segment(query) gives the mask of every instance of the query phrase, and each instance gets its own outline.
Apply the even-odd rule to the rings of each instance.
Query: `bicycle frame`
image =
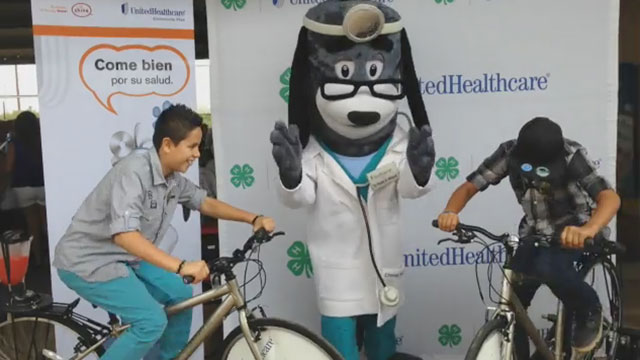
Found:
[[[258,348],[254,341],[249,340],[255,340],[250,329],[248,321],[244,299],[241,294],[238,285],[237,281],[234,277],[227,280],[225,284],[217,287],[179,303],[165,308],[166,316],[171,316],[204,303],[219,299],[226,295],[229,295],[209,318],[205,321],[203,325],[189,341],[185,348],[181,351],[175,359],[178,360],[187,360],[206,339],[209,335],[217,330],[221,325],[226,316],[231,313],[234,308],[238,310],[240,322],[240,326],[250,349],[255,359],[260,360],[261,356]],[[130,325],[125,325],[121,326],[114,326],[112,333],[105,337],[71,360],[81,360],[112,337],[116,337],[120,335],[130,327]]]
[[[510,234],[496,235],[481,227],[462,224],[458,224],[453,234],[456,238],[441,239],[438,244],[448,241],[464,244],[475,242],[487,246],[484,241],[474,241],[479,233],[487,238],[500,243],[505,247],[507,256],[503,269],[504,274],[498,307],[488,307],[485,316],[486,321],[500,317],[506,320],[507,330],[501,334],[506,354],[502,354],[502,359],[511,360],[513,347],[515,319],[533,342],[538,352],[545,360],[562,360],[564,356],[565,328],[565,316],[566,310],[559,299],[555,319],[546,318],[555,324],[554,338],[555,344],[553,351],[549,350],[547,345],[529,317],[523,305],[511,286],[517,274],[511,269],[515,251],[522,241],[519,237]],[[610,241],[601,235],[585,240],[585,250],[593,255],[598,254],[595,259],[604,257],[603,265],[612,264],[608,256],[625,253],[625,247],[615,242]],[[533,235],[532,245],[546,247],[552,246],[546,236]],[[619,298],[619,282],[618,277],[614,271],[612,278],[615,294]],[[572,354],[572,359],[582,359],[591,352],[578,353],[574,350]],[[620,310],[619,299],[616,307],[616,316],[619,324],[621,315]],[[439,220],[432,220],[432,226],[439,228]],[[583,267],[589,260],[585,263],[581,260]],[[617,320],[612,319],[612,323]]]
[[[537,330],[535,326],[529,317],[520,300],[514,292],[511,284],[515,277],[515,272],[509,267],[513,254],[513,248],[507,250],[507,257],[501,291],[501,301],[493,316],[495,317],[500,315],[505,316],[508,321],[508,328],[509,338],[506,345],[506,354],[504,354],[504,360],[511,360],[513,347],[515,325],[514,318],[522,326],[529,337],[533,342],[538,352],[542,355],[545,360],[561,360],[562,356],[562,340],[563,332],[561,324],[556,325],[556,336],[561,336],[556,338],[560,340],[560,346],[556,345],[555,354],[548,349],[546,343]]]

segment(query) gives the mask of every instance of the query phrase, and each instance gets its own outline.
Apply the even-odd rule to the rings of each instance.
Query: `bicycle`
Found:
[[[304,354],[305,359],[314,360],[343,360],[340,354],[327,342],[302,326],[285,320],[266,317],[261,308],[262,319],[253,315],[253,311],[247,311],[247,304],[260,296],[264,286],[263,277],[264,269],[259,259],[259,249],[261,245],[285,233],[279,232],[269,235],[265,230],[260,230],[250,237],[241,249],[236,249],[231,257],[221,257],[208,263],[213,278],[224,279],[224,283],[178,304],[166,307],[167,317],[208,302],[224,298],[220,306],[205,322],[175,359],[180,360],[187,360],[207,338],[221,326],[224,318],[234,311],[238,312],[239,326],[230,332],[217,352],[215,359],[250,360],[273,360],[300,359],[300,354]],[[10,325],[23,323],[18,329],[31,336],[27,349],[17,355],[17,359],[33,359],[71,360],[96,359],[104,353],[104,345],[107,340],[117,337],[131,326],[122,324],[116,316],[109,312],[109,325],[104,324],[75,313],[73,309],[77,306],[79,299],[69,304],[54,303],[50,306],[21,313],[0,324],[0,338],[10,341],[16,337],[4,332],[10,329]],[[245,285],[239,285],[233,270],[237,264],[250,261],[256,263],[259,267],[258,273],[249,282],[259,276],[261,280],[261,289],[257,296],[247,302],[241,288],[247,285],[245,269]],[[74,344],[68,344],[62,349],[55,349],[55,340],[42,340],[42,336],[50,333],[53,325],[68,332],[66,339],[73,339]],[[40,321],[50,326],[38,329],[39,339],[35,340],[35,333]],[[185,283],[189,283],[194,279],[184,276]],[[0,359],[5,360],[2,356],[3,349],[0,341]],[[257,249],[258,259],[250,258]]]
[[[580,359],[594,359],[597,351],[604,351],[607,360],[614,360],[620,334],[622,318],[622,309],[619,277],[611,257],[624,252],[624,247],[620,244],[599,237],[588,239],[585,245],[585,252],[576,265],[578,271],[586,279],[595,276],[595,267],[601,264],[607,288],[609,307],[608,313],[604,314],[602,338],[593,350],[587,353],[573,352],[570,345],[571,331],[571,316],[565,312],[562,304],[559,300],[556,313],[544,315],[543,318],[552,323],[546,337],[541,336],[512,288],[512,282],[518,274],[511,269],[512,260],[518,246],[525,244],[540,247],[547,247],[551,245],[551,237],[534,235],[523,238],[510,234],[496,235],[481,227],[459,224],[453,234],[456,238],[441,239],[438,244],[448,241],[464,244],[477,243],[487,247],[500,242],[504,247],[506,255],[505,263],[501,268],[503,275],[502,286],[497,303],[497,307],[488,307],[485,316],[485,324],[477,331],[465,356],[465,360],[480,360],[497,359],[508,360],[515,358],[513,342],[515,321],[520,323],[535,346],[536,352],[532,358],[541,358],[547,360]],[[483,236],[495,242],[488,244],[477,235]],[[437,228],[439,223],[435,219],[431,224]]]

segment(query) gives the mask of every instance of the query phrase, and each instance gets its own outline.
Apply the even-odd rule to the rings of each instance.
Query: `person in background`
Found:
[[[24,214],[29,235],[33,237],[32,244],[32,260],[37,265],[41,265],[46,254],[44,240],[46,229],[45,191],[44,184],[41,138],[39,119],[35,114],[28,110],[19,114],[15,121],[15,135],[8,148],[6,164],[6,171],[11,173],[11,184],[18,206]]]

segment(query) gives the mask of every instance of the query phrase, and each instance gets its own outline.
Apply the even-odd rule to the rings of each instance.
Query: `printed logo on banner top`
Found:
[[[285,3],[295,6],[307,6],[311,7],[323,2],[327,0],[268,0],[271,1],[272,5],[278,8],[282,8]],[[391,4],[396,0],[375,0],[375,1],[386,4]],[[451,2],[454,0],[445,0]]]
[[[228,10],[232,9],[235,11],[241,10],[246,4],[248,2],[245,0],[221,0],[222,5]]]
[[[127,2],[121,4],[120,8],[123,15],[130,16],[152,16],[153,20],[164,21],[178,21],[182,22],[186,21],[186,10],[178,8],[169,8],[147,7],[135,6],[131,5]]]
[[[48,5],[50,6],[38,8],[40,12],[51,13],[65,14],[69,12],[68,8],[66,6],[58,5]]]
[[[85,3],[76,3],[71,7],[71,11],[75,16],[80,17],[87,17],[91,15],[92,15],[92,9],[90,5]]]
[[[504,74],[500,72],[484,73],[480,75],[456,74],[445,74],[437,78],[424,80],[421,76],[419,81],[422,94],[431,95],[481,94],[494,93],[544,92],[548,89],[550,77],[549,73],[541,75],[517,75],[513,76]]]

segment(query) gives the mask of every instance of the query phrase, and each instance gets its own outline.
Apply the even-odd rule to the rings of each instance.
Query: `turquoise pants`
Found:
[[[360,360],[357,342],[357,330],[359,322],[364,332],[364,348],[368,360],[387,360],[396,353],[396,342],[395,333],[396,317],[389,320],[381,327],[377,327],[377,315],[362,315],[354,317],[332,317],[322,316],[321,323],[323,337],[335,347],[346,360]]]
[[[124,323],[133,325],[109,347],[101,359],[112,360],[141,360],[157,342],[157,355],[160,360],[172,359],[181,351],[188,341],[191,326],[192,314],[190,310],[184,311],[167,319],[163,306],[174,304],[192,297],[192,287],[185,285],[180,277],[142,261],[139,266],[129,267],[129,277],[103,282],[88,282],[71,272],[58,270],[59,278],[80,296],[91,303],[119,316]]]

